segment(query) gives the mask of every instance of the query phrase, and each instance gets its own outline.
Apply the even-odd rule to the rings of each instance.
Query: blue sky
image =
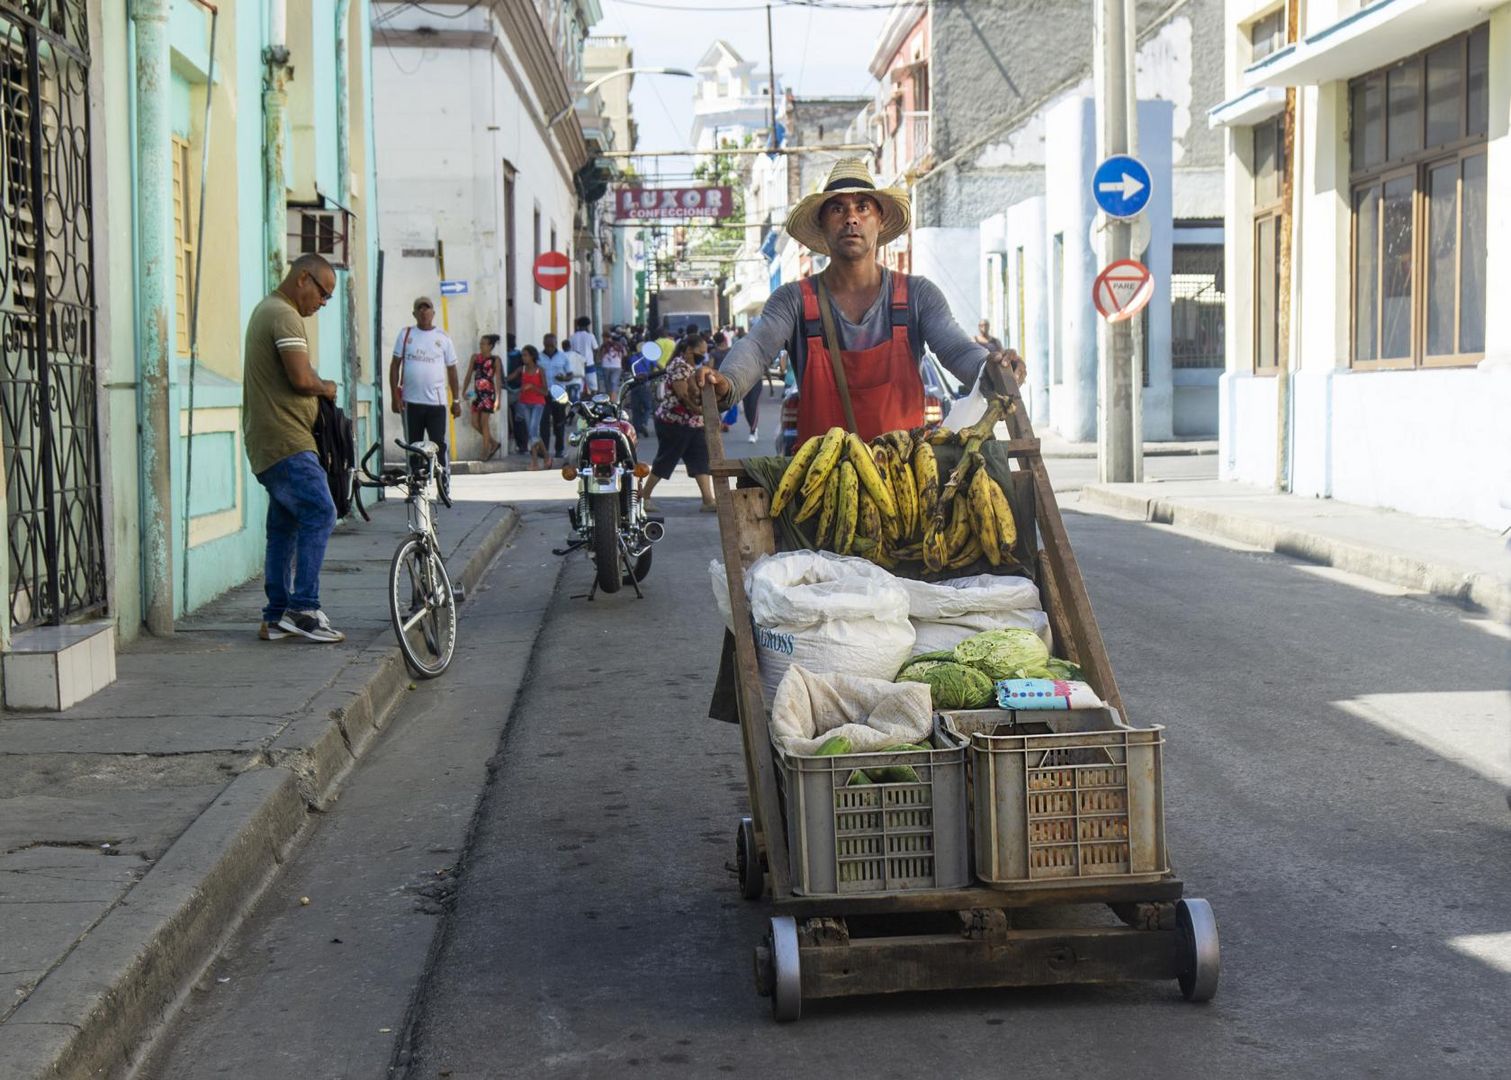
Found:
[[[605,18],[593,31],[628,35],[636,65],[693,68],[712,42],[721,38],[731,43],[745,59],[767,64],[766,9],[739,10],[753,6],[751,0],[645,0],[664,7],[643,6],[624,0],[601,0]],[[780,3],[773,12],[773,36],[778,82],[801,95],[870,95],[875,85],[866,67],[886,16],[886,10],[841,10]],[[648,75],[637,77],[631,96],[642,150],[674,150],[688,147],[693,79]],[[665,167],[685,167],[685,160],[671,159]],[[653,159],[646,160],[643,171],[654,175]]]

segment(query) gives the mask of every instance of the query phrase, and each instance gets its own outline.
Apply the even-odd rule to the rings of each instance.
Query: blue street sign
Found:
[[[441,295],[446,296],[463,295],[468,294],[468,282],[465,280],[444,280],[440,282],[440,291]]]
[[[1095,171],[1092,180],[1092,192],[1097,205],[1110,217],[1122,219],[1136,217],[1146,208],[1152,193],[1152,180],[1149,170],[1140,160],[1128,155],[1113,155],[1101,163]]]

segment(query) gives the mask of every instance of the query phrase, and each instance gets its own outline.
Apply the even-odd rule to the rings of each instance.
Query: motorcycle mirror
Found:
[[[565,386],[561,384],[556,384],[551,387],[550,393],[554,401],[559,404],[567,404],[569,401],[569,396]]]
[[[646,341],[641,346],[640,353],[643,358],[653,363],[658,363],[662,356],[662,349],[655,341]]]

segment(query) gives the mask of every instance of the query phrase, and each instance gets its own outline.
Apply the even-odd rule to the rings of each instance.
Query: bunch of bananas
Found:
[[[891,431],[868,443],[836,426],[820,438],[810,439],[789,462],[774,492],[770,512],[774,518],[792,506],[796,524],[817,520],[811,528],[813,547],[866,558],[892,570],[905,563],[921,563],[928,573],[961,570],[984,558],[994,567],[1011,560],[1018,532],[1005,494],[986,469],[977,432]],[[964,448],[960,464],[942,483],[934,445],[958,441]]]

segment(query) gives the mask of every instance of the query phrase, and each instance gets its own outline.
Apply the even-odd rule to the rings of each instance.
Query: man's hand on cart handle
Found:
[[[1006,348],[990,354],[987,359],[1009,369],[1013,374],[1020,387],[1026,380],[1026,366],[1016,350],[1010,348]]]
[[[717,397],[721,403],[727,400],[733,389],[731,382],[712,368],[705,366],[700,366],[694,370],[692,378],[693,385],[701,391],[705,387],[713,387]]]

